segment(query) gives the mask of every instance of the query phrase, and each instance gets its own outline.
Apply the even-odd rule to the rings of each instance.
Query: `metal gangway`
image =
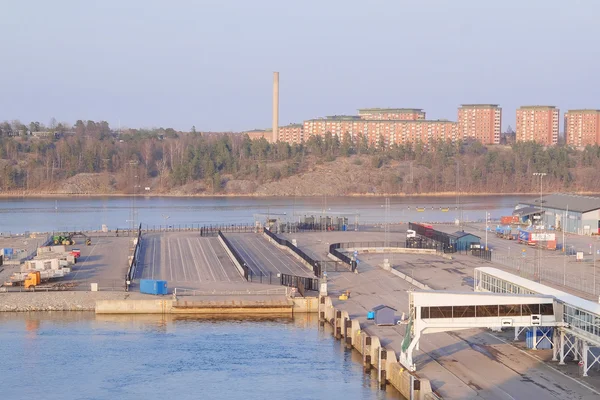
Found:
[[[419,341],[422,335],[426,334],[476,328],[514,327],[516,330],[531,327],[559,327],[567,325],[555,311],[561,307],[556,307],[556,301],[553,296],[541,294],[516,294],[485,292],[464,292],[423,290],[410,292],[410,311],[406,334],[403,341],[399,359],[403,366],[411,371],[416,371],[416,366],[413,360],[413,350],[419,350]],[[533,337],[536,345],[543,337],[539,340]]]

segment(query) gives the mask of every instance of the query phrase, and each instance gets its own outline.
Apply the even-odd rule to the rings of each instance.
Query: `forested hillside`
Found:
[[[395,146],[386,150],[368,146],[365,140],[358,138],[354,144],[347,135],[341,141],[334,136],[312,138],[302,145],[270,144],[263,139],[253,141],[239,134],[212,135],[195,132],[176,132],[172,129],[130,130],[120,134],[112,131],[106,122],[78,121],[71,129],[60,124],[47,129],[33,123],[28,126],[5,123],[0,125],[0,188],[4,194],[96,193],[117,194],[140,193],[186,195],[234,194],[280,195],[441,193],[459,190],[464,193],[530,193],[539,191],[539,182],[532,177],[533,172],[546,172],[543,191],[600,192],[600,148],[596,146],[579,151],[562,147],[544,148],[533,143],[486,147],[476,142],[435,143],[429,151],[423,145]]]

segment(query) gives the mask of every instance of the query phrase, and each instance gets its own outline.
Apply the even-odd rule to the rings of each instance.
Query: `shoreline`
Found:
[[[381,198],[385,197],[400,198],[423,197],[454,197],[458,195],[462,197],[481,197],[504,196],[539,196],[539,193],[534,192],[522,193],[491,193],[469,192],[434,192],[432,193],[417,193],[413,194],[401,193],[383,193],[379,194],[359,193],[336,196],[329,196],[332,198]],[[107,194],[97,193],[67,193],[37,192],[27,193],[23,192],[19,193],[11,192],[10,193],[0,192],[0,199],[22,199],[26,198],[37,199],[60,198],[125,198],[134,197],[134,194],[112,193]],[[136,197],[155,198],[252,198],[262,199],[291,197],[287,194],[283,195],[272,195],[268,196],[255,194],[194,194],[144,193],[135,195]],[[600,195],[600,192],[595,192],[579,191],[571,194],[586,196]],[[320,198],[323,196],[311,195],[297,195],[296,198]]]

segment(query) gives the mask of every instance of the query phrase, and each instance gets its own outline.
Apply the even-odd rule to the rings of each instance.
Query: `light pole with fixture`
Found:
[[[543,215],[543,177],[547,175],[547,173],[537,172],[532,175],[540,178],[540,210],[539,214],[540,214],[541,227],[544,228],[545,226],[545,219]],[[540,241],[538,239],[537,244],[538,268],[538,281],[542,282],[541,281],[541,272],[542,258]]]

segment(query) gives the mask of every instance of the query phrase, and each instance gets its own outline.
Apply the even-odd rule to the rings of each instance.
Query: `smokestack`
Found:
[[[278,139],[279,112],[279,72],[273,72],[273,108],[272,131],[272,139],[273,143],[276,143]]]

